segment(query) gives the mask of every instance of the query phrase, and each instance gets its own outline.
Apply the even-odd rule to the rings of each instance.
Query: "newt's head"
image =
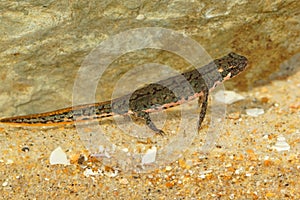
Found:
[[[215,60],[215,63],[218,68],[218,70],[222,76],[223,80],[225,80],[233,77],[237,75],[245,69],[247,65],[248,61],[246,57],[239,55],[233,52],[231,52],[226,56],[221,59],[219,59]]]

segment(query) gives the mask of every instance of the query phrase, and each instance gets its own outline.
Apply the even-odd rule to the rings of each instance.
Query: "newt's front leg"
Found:
[[[205,117],[207,109],[208,103],[208,95],[209,91],[207,87],[204,91],[203,89],[203,96],[199,97],[198,101],[198,105],[202,104],[201,106],[201,110],[199,116],[198,127],[198,131],[201,127],[201,125]]]
[[[146,121],[146,125],[152,130],[158,134],[162,136],[165,135],[164,131],[160,129],[158,129],[154,123],[152,121],[150,117],[149,113],[148,113],[144,111],[138,111],[136,115],[138,115],[136,116],[142,118]]]

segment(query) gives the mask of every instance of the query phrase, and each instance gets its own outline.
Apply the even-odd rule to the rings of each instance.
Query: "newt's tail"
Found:
[[[4,118],[0,119],[0,123],[16,125],[25,126],[54,126],[62,124],[71,124],[78,121],[95,120],[101,118],[112,116],[110,101],[104,102],[92,104],[88,104],[72,107],[65,108],[49,112],[19,116]]]

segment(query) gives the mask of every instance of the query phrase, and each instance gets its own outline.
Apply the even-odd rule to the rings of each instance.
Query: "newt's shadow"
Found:
[[[297,53],[287,60],[280,64],[279,70],[271,74],[267,77],[264,79],[262,79],[255,81],[255,85],[258,86],[267,84],[273,81],[274,80],[281,80],[286,78],[300,71],[300,53]]]

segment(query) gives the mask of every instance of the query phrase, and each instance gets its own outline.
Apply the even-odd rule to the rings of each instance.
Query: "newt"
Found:
[[[152,83],[138,89],[131,94],[107,101],[76,106],[57,110],[49,112],[4,118],[0,119],[0,123],[27,126],[43,126],[74,123],[76,121],[97,120],[101,118],[109,117],[115,115],[132,115],[144,119],[148,127],[158,134],[163,135],[164,131],[160,129],[152,122],[149,113],[155,112],[170,108],[192,100],[199,97],[198,103],[201,108],[198,123],[198,128],[200,128],[206,114],[208,97],[209,92],[222,82],[238,75],[246,68],[248,60],[245,57],[232,52],[222,58],[216,59],[202,67],[189,71],[183,73],[155,83]],[[128,108],[123,106],[129,100],[129,104]],[[176,90],[177,95],[173,92]]]

